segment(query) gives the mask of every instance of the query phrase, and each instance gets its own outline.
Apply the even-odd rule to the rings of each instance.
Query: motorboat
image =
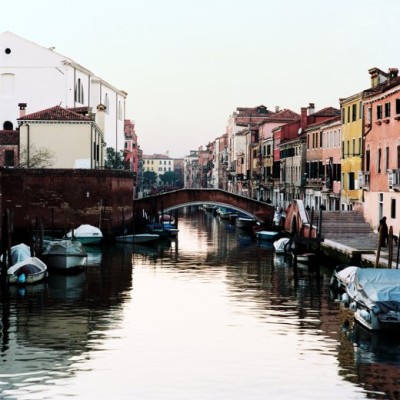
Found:
[[[258,240],[269,241],[276,241],[279,234],[279,232],[275,231],[261,230],[256,232],[256,237]]]
[[[253,218],[242,217],[238,217],[236,220],[236,226],[237,228],[247,230],[245,229],[251,230],[256,224],[257,223],[255,219]]]
[[[76,269],[85,266],[87,263],[88,256],[82,243],[77,240],[64,239],[60,240],[50,241],[41,256],[42,260],[50,267],[65,270]]]
[[[160,234],[145,233],[142,233],[138,234],[132,234],[117,236],[115,240],[120,243],[143,243],[152,242],[160,238]]]
[[[292,242],[290,238],[283,237],[273,242],[274,249],[276,254],[284,254],[288,253],[291,242]]]
[[[354,313],[354,319],[363,326],[371,331],[375,331],[400,328],[400,269],[365,268],[357,268],[352,279],[345,289],[349,297],[349,307]]]
[[[23,243],[11,247],[11,260],[6,261],[7,265],[11,265],[7,269],[7,281],[11,284],[30,284],[42,281],[47,277],[48,273],[46,264],[38,258],[31,255],[30,247]],[[3,261],[3,254],[1,258]]]
[[[331,278],[330,285],[331,289],[337,293],[341,294],[345,293],[347,286],[351,283],[354,278],[356,272],[359,267],[355,266],[350,266],[346,264],[341,264],[336,266],[333,273]]]
[[[87,224],[83,224],[77,228],[70,231],[65,235],[64,239],[75,239],[85,245],[97,245],[102,241],[103,235],[100,229],[94,226]]]

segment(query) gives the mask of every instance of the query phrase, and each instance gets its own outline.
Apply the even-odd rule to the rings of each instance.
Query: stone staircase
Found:
[[[322,211],[321,235],[323,238],[339,242],[347,246],[362,250],[367,249],[376,249],[378,242],[378,234],[374,232],[370,225],[365,221],[362,213],[358,211]],[[316,219],[313,223],[316,224]]]

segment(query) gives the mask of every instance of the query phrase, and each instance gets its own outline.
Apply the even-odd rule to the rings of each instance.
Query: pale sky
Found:
[[[300,113],[300,108],[314,102],[317,110],[330,106],[339,108],[339,98],[350,96],[370,86],[368,68],[377,67],[385,71],[392,67],[400,68],[400,0],[116,0],[70,0],[66,1],[42,0],[24,0],[12,1],[0,0],[1,14],[0,32],[8,31],[46,47],[54,46],[57,52],[74,60],[114,86],[128,93],[126,119],[135,120],[139,143],[145,154],[168,153],[173,157],[182,157],[224,134],[228,119],[237,107],[253,107],[263,104],[273,111],[276,105]]]

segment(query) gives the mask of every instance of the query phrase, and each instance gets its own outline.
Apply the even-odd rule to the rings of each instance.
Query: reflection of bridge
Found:
[[[250,217],[254,217],[257,221],[266,223],[268,225],[272,225],[274,210],[274,206],[242,196],[237,195],[220,189],[182,189],[174,191],[167,192],[134,200],[133,205],[134,213],[140,213],[144,210],[149,215],[154,215],[159,211],[168,212],[186,206],[207,204],[211,204],[224,207],[228,207],[241,212]]]

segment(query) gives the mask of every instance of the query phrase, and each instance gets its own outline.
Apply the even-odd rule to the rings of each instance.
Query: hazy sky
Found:
[[[339,107],[338,100],[370,87],[368,68],[377,67],[385,71],[391,67],[400,67],[399,41],[400,37],[400,0],[115,0],[71,0],[67,1],[33,0],[1,1],[1,15],[0,32],[9,31],[46,47],[55,46],[57,52],[67,56],[118,88],[128,93],[126,118],[135,121],[140,146],[146,154],[169,152],[172,157],[181,157],[222,135],[229,117],[237,107],[253,107],[263,104],[270,109],[287,108],[299,113],[301,107],[313,101],[317,110],[329,106]]]

